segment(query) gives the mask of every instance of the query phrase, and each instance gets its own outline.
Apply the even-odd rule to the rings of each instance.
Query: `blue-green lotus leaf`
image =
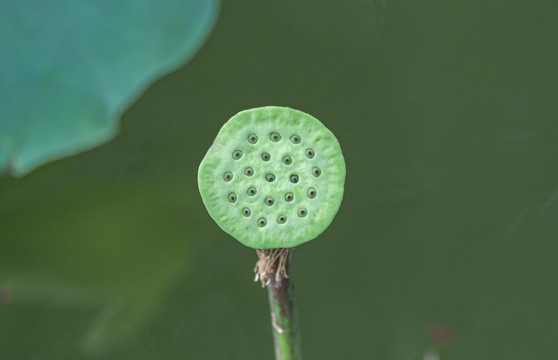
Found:
[[[99,145],[114,136],[118,128],[117,119],[126,108],[155,79],[183,64],[200,47],[214,21],[217,9],[217,0],[83,0],[79,1],[67,0],[20,0],[0,2],[0,108],[0,173],[17,176],[24,175],[43,163]]]

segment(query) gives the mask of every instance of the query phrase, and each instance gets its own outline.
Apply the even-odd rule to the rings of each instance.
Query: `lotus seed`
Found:
[[[306,149],[306,150],[305,154],[308,159],[310,159],[314,158],[315,154],[314,150],[310,148]]]
[[[284,215],[280,215],[277,219],[277,221],[279,224],[283,224],[286,223],[287,219],[288,218]]]
[[[299,182],[299,176],[294,174],[290,176],[290,179],[291,183],[295,183],[295,184]]]
[[[289,192],[285,194],[285,199],[287,202],[291,202],[294,198],[294,197],[293,193]]]
[[[249,217],[251,214],[251,210],[248,208],[243,208],[242,211],[242,215],[246,217]]]
[[[299,217],[304,218],[302,217],[306,217],[307,213],[307,209],[306,208],[303,208],[299,209],[297,213]]]
[[[268,182],[272,182],[275,181],[276,178],[275,175],[271,174],[266,174],[266,177],[265,177]]]
[[[284,156],[282,162],[286,165],[291,165],[292,163],[292,158],[289,156]]]
[[[275,201],[274,200],[272,197],[267,197],[265,201],[266,205],[271,206],[273,205]]]
[[[269,153],[265,152],[261,154],[261,157],[263,161],[269,161],[271,157]]]
[[[228,172],[225,172],[223,177],[226,182],[228,182],[232,180],[233,176],[233,175],[230,171],[226,171]]]
[[[238,160],[242,157],[243,153],[241,150],[235,150],[232,155],[233,159]]]
[[[312,170],[312,174],[316,177],[319,177],[321,175],[321,171],[318,167],[314,167]]]
[[[301,140],[300,136],[296,135],[293,135],[291,138],[291,142],[294,144],[298,144],[302,141]]]
[[[253,196],[257,193],[257,189],[254,187],[250,187],[247,191],[248,196]]]
[[[236,194],[232,193],[231,192],[228,196],[228,201],[231,203],[235,203],[237,199]]]
[[[261,228],[266,226],[267,224],[267,220],[263,217],[259,219],[257,225]]]
[[[278,142],[281,138],[281,136],[277,133],[271,133],[270,136],[271,141],[276,142]]]
[[[258,142],[258,138],[257,135],[253,134],[250,134],[248,137],[248,142],[252,144],[256,144]]]
[[[316,197],[317,193],[315,189],[313,188],[309,188],[307,193],[308,197],[312,199]]]
[[[253,168],[249,167],[247,167],[244,172],[245,175],[247,176],[251,176],[255,173],[254,172]]]

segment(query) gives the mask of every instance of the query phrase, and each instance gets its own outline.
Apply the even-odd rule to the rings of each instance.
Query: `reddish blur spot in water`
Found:
[[[451,339],[452,335],[450,330],[447,326],[443,325],[435,325],[431,330],[430,335],[433,341],[440,344],[442,343],[446,343]]]
[[[10,287],[0,285],[0,302],[6,304],[11,302],[13,298],[13,293]]]

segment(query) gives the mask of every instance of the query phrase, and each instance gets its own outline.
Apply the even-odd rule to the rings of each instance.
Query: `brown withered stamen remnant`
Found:
[[[263,288],[273,280],[274,286],[280,286],[281,280],[289,278],[287,268],[288,264],[290,264],[292,255],[293,248],[279,248],[275,249],[256,249],[258,260],[254,269],[255,277],[254,281],[260,281]]]

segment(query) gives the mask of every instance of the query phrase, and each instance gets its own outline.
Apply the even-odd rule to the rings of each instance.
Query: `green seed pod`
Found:
[[[229,120],[222,128],[201,163],[198,172],[198,184],[202,199],[210,215],[223,230],[245,245],[258,249],[293,247],[314,239],[327,228],[337,213],[343,197],[345,176],[345,162],[337,139],[325,126],[312,116],[296,110],[282,107],[263,107],[240,112]],[[234,194],[234,202],[229,196]]]

